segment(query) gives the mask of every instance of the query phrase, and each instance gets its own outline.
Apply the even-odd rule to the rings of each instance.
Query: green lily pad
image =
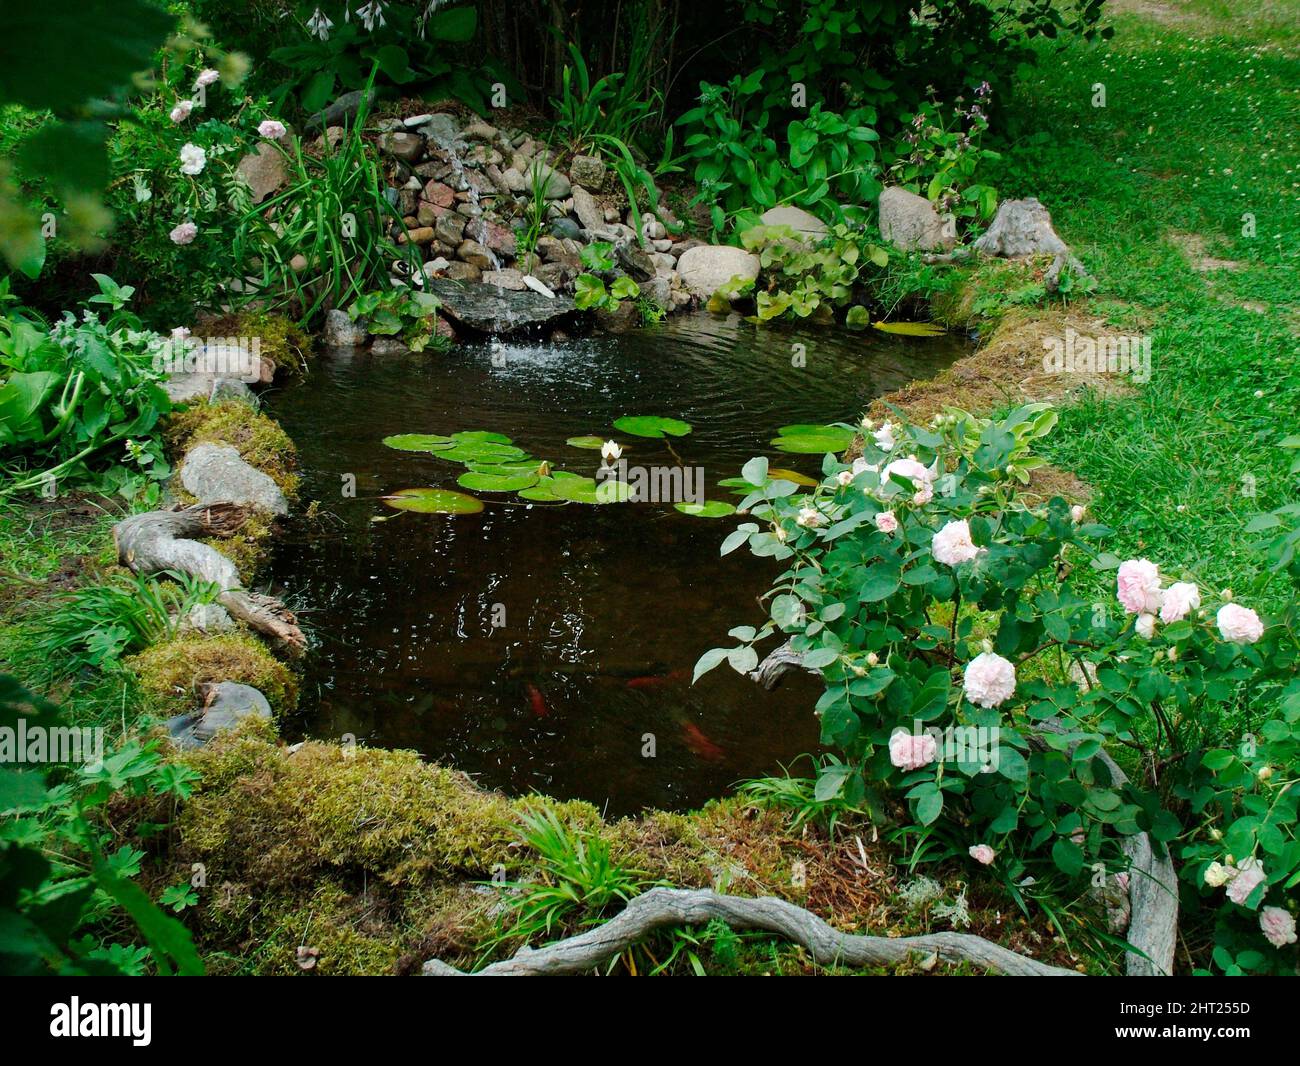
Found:
[[[733,505],[722,501],[708,500],[701,504],[686,502],[675,503],[675,509],[685,514],[705,518],[721,518],[734,514],[736,509]]]
[[[465,463],[498,463],[524,459],[527,453],[519,448],[504,444],[489,442],[465,442],[456,444],[450,449],[438,451],[436,456],[447,460]]]
[[[450,514],[454,515],[479,513],[484,509],[483,501],[463,493],[438,488],[413,488],[400,490],[381,498],[385,504],[394,509],[422,513]]]
[[[838,426],[803,424],[794,424],[779,428],[780,435],[771,441],[772,446],[788,453],[805,454],[820,454],[828,452],[840,452],[847,448],[852,441],[854,435],[852,431]]]
[[[519,459],[506,460],[501,462],[487,461],[475,461],[467,464],[469,471],[477,473],[494,474],[536,474],[540,476],[541,461],[533,457],[526,457]]]
[[[386,447],[404,451],[430,451],[447,449],[456,445],[452,438],[436,434],[413,434],[402,434],[385,437],[382,442]]]
[[[488,431],[474,430],[472,431],[459,431],[451,435],[452,439],[458,442],[484,442],[508,445],[513,443],[511,438],[502,434]]]
[[[459,486],[468,490],[494,492],[511,492],[530,488],[538,483],[538,476],[534,473],[497,474],[476,472],[471,471],[461,475],[456,481]]]
[[[593,450],[600,450],[605,443],[605,439],[599,436],[577,436],[568,439],[566,442],[569,446],[577,448]]]
[[[624,416],[614,421],[614,426],[621,431],[635,436],[655,438],[661,438],[666,435],[679,437],[691,433],[691,427],[688,423],[675,419],[657,416]]]

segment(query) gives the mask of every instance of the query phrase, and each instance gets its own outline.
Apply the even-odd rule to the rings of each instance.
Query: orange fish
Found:
[[[530,708],[535,717],[543,719],[549,717],[549,709],[539,689],[534,685],[530,683],[526,685],[527,696]]]
[[[671,684],[682,683],[690,677],[686,670],[675,670],[663,675],[649,675],[630,679],[626,683],[627,688],[637,690],[652,690]]]
[[[691,751],[699,757],[707,761],[714,762],[721,761],[725,756],[724,750],[707,737],[694,723],[686,722],[682,728],[684,740]]]

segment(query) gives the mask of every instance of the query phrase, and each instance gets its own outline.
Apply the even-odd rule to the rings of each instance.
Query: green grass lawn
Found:
[[[1002,197],[1036,195],[1051,209],[1056,228],[1099,280],[1087,308],[1127,333],[1152,336],[1153,373],[1149,383],[1120,398],[1089,396],[1067,407],[1050,445],[1050,457],[1094,486],[1094,513],[1118,531],[1111,549],[1122,556],[1145,554],[1174,574],[1184,570],[1205,583],[1274,608],[1283,585],[1270,582],[1244,528],[1251,515],[1297,499],[1296,482],[1276,441],[1300,427],[1296,292],[1300,222],[1300,155],[1296,142],[1300,104],[1300,5],[1290,0],[1254,17],[1226,4],[1195,0],[1177,5],[1144,5],[1162,16],[1117,14],[1113,41],[1093,49],[1073,45],[1060,52],[1044,50],[1041,65],[1023,77],[1006,109],[1015,144],[996,165],[995,183]],[[1204,242],[1195,255],[1236,262],[1238,268],[1198,271],[1184,248]],[[1098,82],[1105,87],[1105,107],[1092,106]],[[1254,216],[1254,236],[1249,235],[1245,215]]]

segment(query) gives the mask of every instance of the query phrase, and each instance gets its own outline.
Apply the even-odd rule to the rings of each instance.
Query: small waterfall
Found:
[[[469,218],[465,231],[484,248],[493,270],[500,270],[502,265],[499,259],[488,243],[488,231],[486,218],[480,203],[480,195],[477,186],[467,178],[464,163],[457,150],[458,145],[463,147],[463,143],[431,137],[437,147],[446,154],[456,179],[455,188],[468,194],[470,204],[478,211],[477,215]]]

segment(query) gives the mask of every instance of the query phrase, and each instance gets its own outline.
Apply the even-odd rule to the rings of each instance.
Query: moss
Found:
[[[290,501],[296,498],[298,485],[296,450],[290,438],[277,423],[248,404],[238,400],[228,400],[213,404],[199,402],[169,415],[164,431],[170,454],[178,460],[192,447],[200,443],[224,443],[233,446],[247,463],[271,477]]]
[[[235,336],[260,337],[261,354],[275,363],[276,367],[298,375],[306,373],[312,352],[312,340],[308,333],[287,317],[265,312],[247,312],[237,316]]]
[[[151,647],[125,660],[125,664],[136,676],[140,688],[145,692],[188,709],[193,706],[197,685],[206,682],[234,681],[255,687],[264,694],[274,711],[292,710],[297,704],[297,679],[290,669],[279,661],[257,639],[241,634],[223,634],[215,636],[179,636]]]

